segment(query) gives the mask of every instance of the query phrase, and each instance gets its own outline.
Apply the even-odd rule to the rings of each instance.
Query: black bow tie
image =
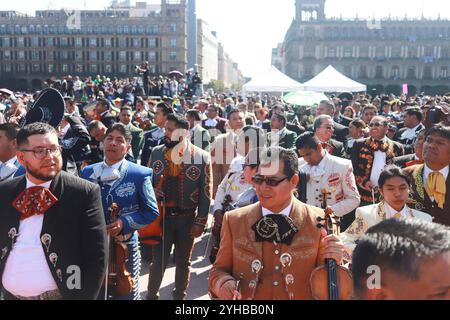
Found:
[[[255,238],[257,242],[261,242],[265,241],[273,243],[273,242],[286,244],[287,245],[291,245],[294,236],[299,230],[294,221],[290,218],[284,215],[280,214],[272,214],[266,216],[262,218],[251,227],[255,233]]]

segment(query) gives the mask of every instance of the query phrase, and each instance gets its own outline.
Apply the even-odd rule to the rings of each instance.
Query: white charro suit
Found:
[[[359,208],[356,211],[356,218],[352,225],[344,232],[339,235],[344,244],[345,249],[344,258],[350,262],[354,248],[355,249],[357,240],[364,235],[365,232],[370,228],[387,219],[386,207],[384,202]],[[434,219],[429,214],[409,208],[406,208],[409,218],[415,218],[430,222]]]
[[[320,197],[322,190],[327,189],[331,194],[326,204],[332,208],[336,216],[342,217],[349,213],[358,207],[360,203],[360,196],[356,184],[351,161],[346,159],[339,158],[326,153],[319,165],[311,168],[303,159],[299,159],[299,167],[300,171],[305,172],[309,177],[306,194],[307,204],[320,208],[322,204],[322,198]]]

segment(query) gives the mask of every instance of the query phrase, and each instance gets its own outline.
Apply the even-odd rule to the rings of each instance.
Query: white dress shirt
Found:
[[[384,202],[384,206],[386,214],[386,219],[389,219],[394,218],[397,213],[400,213],[401,215],[401,219],[411,218],[410,212],[407,206],[405,205],[401,211],[399,212],[391,207],[387,202]]]
[[[370,177],[370,181],[374,186],[378,186],[378,181],[381,174],[384,170],[386,165],[386,159],[387,161],[386,153],[378,150],[374,152],[374,158]],[[384,143],[388,142],[386,137],[381,141]]]
[[[205,122],[205,126],[210,127],[216,127],[216,126],[218,123],[219,122],[215,119],[207,119]]]
[[[289,217],[290,214],[292,209],[293,204],[293,200],[291,200],[290,204],[284,209],[277,213],[275,213],[263,207],[262,208],[262,213],[263,217],[273,214],[280,214]]]
[[[401,137],[402,140],[411,140],[415,139],[418,133],[417,134],[417,130],[421,124],[419,123],[416,127],[412,128],[407,128],[403,133]]]
[[[12,178],[17,170],[18,168],[15,164],[17,160],[17,158],[16,156],[3,163],[0,162],[0,181],[1,181]]]
[[[2,279],[4,289],[16,296],[29,297],[37,296],[45,292],[58,289],[46,260],[45,253],[42,246],[41,239],[41,233],[44,219],[44,215],[35,215],[20,222],[17,240],[7,260]],[[36,186],[27,178],[26,189]],[[38,186],[50,189],[51,181]]]
[[[436,172],[434,171],[425,165],[424,170],[423,183],[424,187],[426,187],[428,178],[431,173]],[[446,181],[448,177],[449,173],[449,168],[450,166],[448,166],[438,171],[444,176],[444,180]],[[435,200],[434,197],[430,197],[430,200],[433,201]]]

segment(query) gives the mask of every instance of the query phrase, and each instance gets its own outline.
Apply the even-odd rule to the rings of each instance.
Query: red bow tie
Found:
[[[21,213],[20,220],[24,220],[35,215],[42,215],[55,204],[58,200],[51,192],[49,189],[41,187],[33,187],[25,190],[14,200],[12,204],[15,209]]]
[[[413,160],[411,161],[410,161],[406,163],[406,167],[410,167],[416,165],[424,164],[424,161],[422,160]]]

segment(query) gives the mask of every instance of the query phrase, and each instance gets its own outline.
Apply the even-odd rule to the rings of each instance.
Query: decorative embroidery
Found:
[[[369,227],[367,223],[361,216],[357,216],[356,220],[353,223],[346,232],[347,234],[354,235],[360,235],[366,232]]]
[[[196,190],[190,195],[190,199],[192,202],[197,204],[199,201],[199,192],[200,191]]]
[[[353,169],[351,168],[350,167],[346,175],[345,179],[345,183],[346,183],[348,188],[355,192],[357,191],[357,188],[355,182],[353,173]]]
[[[194,166],[190,166],[186,171],[186,175],[191,181],[195,182],[199,180],[201,173],[200,169],[198,167]]]
[[[125,183],[119,186],[116,191],[116,195],[121,198],[128,197],[133,196],[131,195],[135,194],[136,190],[135,184],[131,182],[127,183]]]
[[[335,173],[334,173],[330,175],[328,179],[328,183],[329,187],[334,187],[339,186],[340,182],[340,178],[339,174]]]
[[[156,175],[160,175],[163,172],[164,168],[163,162],[160,160],[158,160],[153,163],[153,168],[154,172]]]
[[[52,253],[49,255],[49,259],[51,263],[52,263],[55,268],[57,263],[58,257],[58,255],[56,253]]]

